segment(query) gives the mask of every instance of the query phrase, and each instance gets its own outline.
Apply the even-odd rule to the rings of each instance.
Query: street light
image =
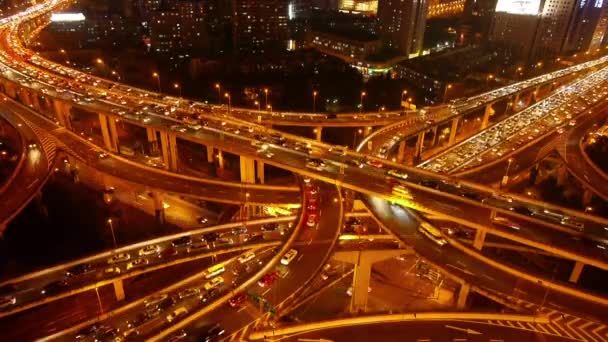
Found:
[[[268,90],[269,92],[268,88],[264,88],[265,98],[265,105],[268,106]]]
[[[317,90],[313,91],[313,113],[317,112],[316,111],[316,97],[318,94]]]
[[[224,95],[224,97],[228,99],[229,112],[231,112],[231,97],[229,93],[227,91]]]
[[[368,94],[364,91],[361,92],[360,101],[360,106],[359,104],[360,114],[363,110],[363,98]]]
[[[452,84],[447,84],[444,91],[443,97],[443,101],[446,102],[447,100],[447,98],[448,90],[452,88]]]
[[[261,107],[261,105],[259,101],[255,100],[254,103],[257,107],[258,111],[262,110],[261,109],[260,105]]]
[[[119,79],[119,82],[121,78],[119,74],[114,70],[113,71],[112,69],[111,74],[117,78],[118,81]]]
[[[218,101],[221,106],[222,99],[221,94],[221,85],[220,83],[216,83],[215,86],[216,90],[217,88],[218,96]]]
[[[500,188],[507,185],[509,177],[510,176],[508,176],[511,165],[514,160],[513,158],[509,158],[508,160],[508,164],[504,175],[500,184]]]
[[[182,95],[182,90],[180,85],[178,84],[180,83],[175,83],[174,82],[173,87],[178,90],[179,96],[181,99]]]
[[[114,249],[118,248],[117,247],[117,244],[115,236],[113,224],[113,221],[110,217],[109,219],[108,217],[107,222],[111,231],[112,238],[113,240]]]
[[[151,76],[157,80],[157,84],[159,93],[162,93],[161,84],[160,76],[158,72],[153,72]]]
[[[268,105],[266,106],[267,110],[269,110],[271,114],[273,113],[273,109],[272,105]]]

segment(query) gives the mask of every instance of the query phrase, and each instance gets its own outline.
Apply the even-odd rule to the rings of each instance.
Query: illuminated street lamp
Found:
[[[119,82],[121,78],[119,74],[114,70],[113,71],[112,69],[111,74],[116,77]]]
[[[117,244],[115,236],[113,222],[112,218],[108,218],[107,221],[108,225],[110,229],[113,241],[114,249],[118,248],[117,247]]]
[[[69,61],[69,57],[66,50],[64,49],[60,49],[59,52],[65,56],[66,60],[66,64],[70,64],[68,63]]]
[[[270,110],[271,115],[273,113],[273,109],[272,105],[267,105],[266,108],[269,112]]]
[[[313,113],[317,112],[316,111],[316,97],[318,94],[317,90],[313,91]]]
[[[511,165],[514,160],[513,158],[509,158],[508,160],[508,164],[504,175],[500,184],[500,188],[507,185],[509,177],[509,172]]]
[[[261,105],[259,101],[255,100],[254,103],[257,107],[258,111],[262,110],[261,109]]]
[[[265,105],[267,108],[268,104],[268,92],[269,92],[268,88],[264,88],[265,98]]]
[[[228,102],[229,112],[231,112],[231,97],[229,93],[227,91],[224,95],[224,97],[228,99]]]
[[[359,104],[360,114],[363,110],[363,101],[364,97],[368,94],[364,91],[362,91],[360,97],[360,106]]]
[[[162,93],[161,84],[160,76],[158,72],[153,72],[151,76],[157,80],[157,84],[159,93]]]
[[[221,85],[220,83],[216,83],[215,86],[216,90],[217,88],[218,96],[218,101],[221,106],[222,99],[221,94]]]
[[[447,84],[445,87],[443,96],[443,100],[444,102],[447,101],[448,90],[452,88],[452,84]]]
[[[174,83],[173,85],[174,89],[177,89],[179,94],[180,99],[182,96],[182,91],[181,87],[179,83]]]

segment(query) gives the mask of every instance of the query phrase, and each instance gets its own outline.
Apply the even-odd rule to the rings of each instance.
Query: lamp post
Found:
[[[174,89],[177,89],[179,94],[180,99],[182,96],[182,91],[181,87],[179,83],[174,83],[173,85]]]
[[[265,105],[267,108],[268,104],[268,92],[269,92],[268,88],[264,88],[265,98]]]
[[[103,70],[103,73],[106,78],[108,75],[108,71],[106,70],[104,61],[100,58],[96,58],[95,62],[99,67],[99,68]]]
[[[221,91],[221,85],[220,83],[216,83],[215,86],[216,90],[217,88],[218,96],[218,103],[220,106],[222,102]]]
[[[270,113],[271,115],[273,112],[273,110],[272,105],[267,105],[266,107],[267,109]]]
[[[360,114],[363,110],[363,101],[364,97],[368,94],[364,91],[362,91],[360,97],[360,106],[359,104]]]
[[[113,241],[114,249],[118,248],[117,247],[117,244],[114,231],[113,222],[112,218],[108,218],[107,221],[108,225],[110,229]]]
[[[229,112],[231,112],[231,97],[229,93],[227,91],[224,95],[224,97],[228,99],[228,102]]]
[[[509,177],[510,176],[508,176],[511,165],[514,160],[513,158],[509,158],[508,160],[508,164],[505,171],[505,174],[502,179],[500,184],[500,188],[507,185]]]
[[[446,102],[448,98],[447,99],[448,94],[448,90],[452,88],[452,84],[447,84],[444,90],[443,98],[443,102]]]
[[[254,100],[254,104],[258,107],[257,108],[259,112],[261,110],[261,106],[260,102],[256,100],[255,102]]]
[[[156,79],[159,93],[162,93],[161,84],[160,76],[158,72],[153,72],[152,75],[152,77]]]
[[[66,64],[69,64],[69,57],[66,50],[64,49],[60,49],[59,52],[65,56],[66,60]]]
[[[317,90],[313,91],[313,113],[317,112],[316,111],[316,97],[318,94]]]
[[[115,76],[118,81],[122,80],[121,79],[120,75],[114,70],[112,70],[111,73],[114,77]]]

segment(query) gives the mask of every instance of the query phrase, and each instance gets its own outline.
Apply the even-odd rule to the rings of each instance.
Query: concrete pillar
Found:
[[[462,284],[458,295],[457,304],[457,309],[462,309],[466,308],[468,296],[470,292],[471,286],[470,284],[466,283]]]
[[[72,130],[70,116],[69,112],[71,107],[64,102],[56,99],[52,101],[52,105],[55,116],[58,123],[69,130]]]
[[[482,130],[488,127],[489,121],[490,116],[494,113],[493,107],[493,103],[489,103],[491,104],[486,105],[482,121],[481,128]]]
[[[123,285],[123,281],[122,279],[118,279],[114,281],[113,280],[113,285],[115,293],[116,299],[117,301],[121,301],[125,299],[125,294]]]
[[[9,82],[5,84],[6,94],[9,97],[13,99],[15,99],[17,96],[16,86],[13,84]]]
[[[108,124],[108,118],[105,114],[98,113],[101,131],[104,143],[106,149],[113,152],[117,152],[116,145],[113,141],[111,133]]]
[[[41,112],[42,110],[42,109],[38,93],[34,93],[36,92],[32,93],[31,99],[33,108],[38,112]]]
[[[431,147],[435,147],[437,145],[438,139],[438,134],[437,134],[439,126],[436,126],[432,128],[433,138],[431,143]]]
[[[583,193],[583,204],[586,206],[590,204],[593,198],[593,192],[588,189],[585,189]]]
[[[29,99],[29,92],[26,90],[22,88],[18,90],[18,98],[22,104],[29,107],[31,105],[31,101]]]
[[[460,117],[453,118],[450,130],[450,134],[449,138],[448,145],[452,145],[455,141],[455,139],[457,132],[458,127],[460,119]]]
[[[264,184],[265,180],[265,164],[261,161],[258,160],[257,163],[257,179],[259,180],[260,184]]]
[[[158,153],[158,145],[157,136],[155,130],[152,128],[146,128],[147,137],[149,148],[149,150],[150,154],[154,155]]]
[[[207,145],[206,148],[207,158],[207,162],[209,163],[213,163],[214,159],[214,149],[212,145]]]
[[[511,109],[512,112],[517,112],[518,110],[518,104],[520,100],[521,94],[522,93],[516,93],[512,102]]]
[[[340,261],[350,263],[355,265],[354,269],[352,291],[352,297],[350,311],[355,312],[366,311],[369,283],[371,275],[371,266],[376,262],[405,254],[414,254],[414,251],[410,249],[406,250],[402,249],[393,249],[391,250],[374,250],[352,251],[339,251],[333,254],[333,258]]]
[[[415,152],[415,159],[417,160],[419,159],[423,148],[425,135],[426,131],[423,131],[418,134],[418,138],[416,143]]]
[[[253,159],[241,156],[240,157],[240,174],[241,182],[248,183],[255,183],[255,162]]]
[[[155,213],[156,219],[158,224],[164,224],[165,220],[165,211],[162,199],[162,194],[161,194],[157,192],[152,192]]]
[[[223,151],[222,151],[218,149],[218,153],[217,155],[218,161],[218,165],[219,169],[224,169],[224,162]]]
[[[318,141],[322,141],[322,128],[323,127],[319,126],[315,128],[314,127],[315,139]]]
[[[540,93],[540,86],[536,86],[534,89],[534,91],[532,93],[532,102],[535,103],[541,98]]]
[[[584,264],[581,262],[577,261],[575,264],[573,269],[569,278],[569,281],[573,283],[577,283],[579,279],[583,269]]]
[[[178,163],[178,155],[177,150],[176,137],[174,134],[170,134],[165,131],[160,131],[161,148],[163,160],[166,169],[173,171],[177,171]]]
[[[116,121],[111,116],[107,116],[107,119],[108,125],[111,141],[112,146],[112,150],[120,152],[119,149],[119,144],[118,135],[116,127]]]
[[[405,139],[400,141],[399,146],[397,157],[397,161],[398,163],[402,163],[405,159],[406,144],[406,140]]]
[[[485,241],[486,231],[485,229],[479,229],[476,231],[475,238],[473,243],[473,247],[478,250],[481,250]]]
[[[568,177],[568,171],[565,165],[561,165],[558,167],[557,174],[557,184],[561,186],[562,185],[565,183]]]

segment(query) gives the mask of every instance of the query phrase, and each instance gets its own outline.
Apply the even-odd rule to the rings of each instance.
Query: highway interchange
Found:
[[[265,115],[260,120],[274,120],[269,114],[207,107],[98,79],[35,57],[22,61],[11,57],[27,55],[15,34],[18,24],[6,25],[3,30],[3,75],[20,85],[84,108],[119,118],[127,123],[169,132],[177,137],[206,145],[212,144],[225,152],[246,156],[321,182],[321,201],[325,206],[316,231],[299,230],[300,221],[292,233],[264,244],[244,244],[240,250],[258,247],[261,251],[254,261],[260,266],[241,278],[234,278],[233,258],[227,269],[225,282],[233,282],[239,291],[256,294],[257,280],[272,269],[282,254],[293,246],[300,250],[299,259],[290,267],[289,273],[265,294],[272,307],[279,307],[314,277],[327,260],[337,238],[343,215],[339,187],[350,189],[364,194],[369,208],[397,238],[413,246],[417,253],[481,290],[504,294],[519,288],[527,294],[526,300],[537,305],[553,303],[560,307],[568,307],[580,300],[592,325],[605,311],[606,299],[560,284],[551,285],[551,281],[532,282],[538,275],[521,280],[516,273],[498,269],[450,238],[447,246],[439,247],[416,232],[419,223],[407,210],[389,203],[393,202],[435,217],[449,220],[533,247],[544,249],[566,258],[604,269],[608,266],[603,251],[573,244],[570,235],[586,234],[597,239],[605,235],[606,220],[512,195],[506,195],[478,184],[401,165],[390,161],[280,132],[262,126],[247,124],[243,119]],[[105,173],[137,183],[153,182],[156,189],[223,201],[227,203],[255,203],[292,204],[302,201],[294,189],[249,186],[243,191],[222,191],[222,187],[241,187],[227,182],[215,182],[218,188],[209,188],[213,181],[195,180],[140,167],[113,155],[101,161],[93,151],[100,151],[70,132],[9,101],[6,106],[12,118],[17,113],[47,131],[75,158]],[[208,299],[212,304],[201,303],[199,298],[185,301],[187,314],[175,324],[161,323],[168,313],[163,313],[137,333],[157,339],[180,333],[183,328],[191,335],[201,335],[211,322],[195,318],[211,315],[222,322],[227,335],[267,318],[263,311],[247,305],[237,313],[225,302],[235,294],[233,289]],[[464,103],[422,112],[419,118],[402,120],[413,126],[426,125],[429,117],[442,120],[516,92],[563,75],[562,71],[556,74],[506,87],[490,95],[486,94],[469,99]],[[565,88],[511,118],[531,113],[541,120],[572,91],[580,92],[604,85],[606,69],[599,69],[573,84],[578,88]],[[69,267],[108,258],[112,251],[89,261],[79,261],[65,265],[35,280],[26,286],[44,287],[43,282],[62,277]],[[582,233],[532,213],[549,210],[568,216],[583,226]],[[487,139],[483,134],[492,134],[495,142],[472,151],[475,156],[508,138],[497,135],[495,125],[466,143]],[[136,317],[140,309],[136,307],[104,323],[125,328],[126,320]],[[504,215],[525,229],[514,230],[497,224],[492,220],[492,211]],[[564,125],[580,127],[566,112],[565,116],[544,127],[549,130],[564,129]],[[158,252],[177,237],[166,237],[161,242],[147,241],[127,249],[131,255],[146,246],[159,244]],[[396,182],[408,187],[411,198],[395,198],[392,191]],[[310,114],[279,114],[282,121],[287,117],[295,121],[312,120]],[[33,172],[50,172],[53,155],[39,152],[46,170]],[[76,293],[100,286],[83,277]],[[41,149],[44,143],[25,127],[22,132]],[[40,300],[37,292],[30,292],[28,296],[18,297],[19,303]],[[387,179],[387,170],[407,174],[407,179]],[[364,126],[367,113],[346,117]],[[193,115],[201,117],[205,125],[187,123]],[[134,180],[129,168],[148,173]],[[539,294],[548,286],[553,290],[549,293],[539,304]],[[39,13],[32,12],[13,19],[15,23]],[[154,265],[147,257],[142,270],[152,270]],[[464,148],[471,150],[465,143],[449,150],[446,155]],[[100,271],[87,271],[88,278],[96,278]],[[264,249],[278,244],[280,253]],[[23,175],[28,178],[44,179],[45,175]],[[588,109],[575,106],[572,110],[577,114]],[[208,195],[201,195],[201,182],[208,190]],[[277,202],[276,191],[283,191],[284,195]],[[160,267],[170,266],[171,262],[160,261]],[[518,127],[505,119],[501,124]],[[51,7],[61,2],[53,1],[45,5]],[[591,64],[600,65],[606,59],[600,59]],[[376,149],[385,143],[373,141]],[[583,66],[578,65],[571,72],[582,70]],[[307,208],[305,196],[301,208]],[[199,287],[201,279],[193,279]]]

